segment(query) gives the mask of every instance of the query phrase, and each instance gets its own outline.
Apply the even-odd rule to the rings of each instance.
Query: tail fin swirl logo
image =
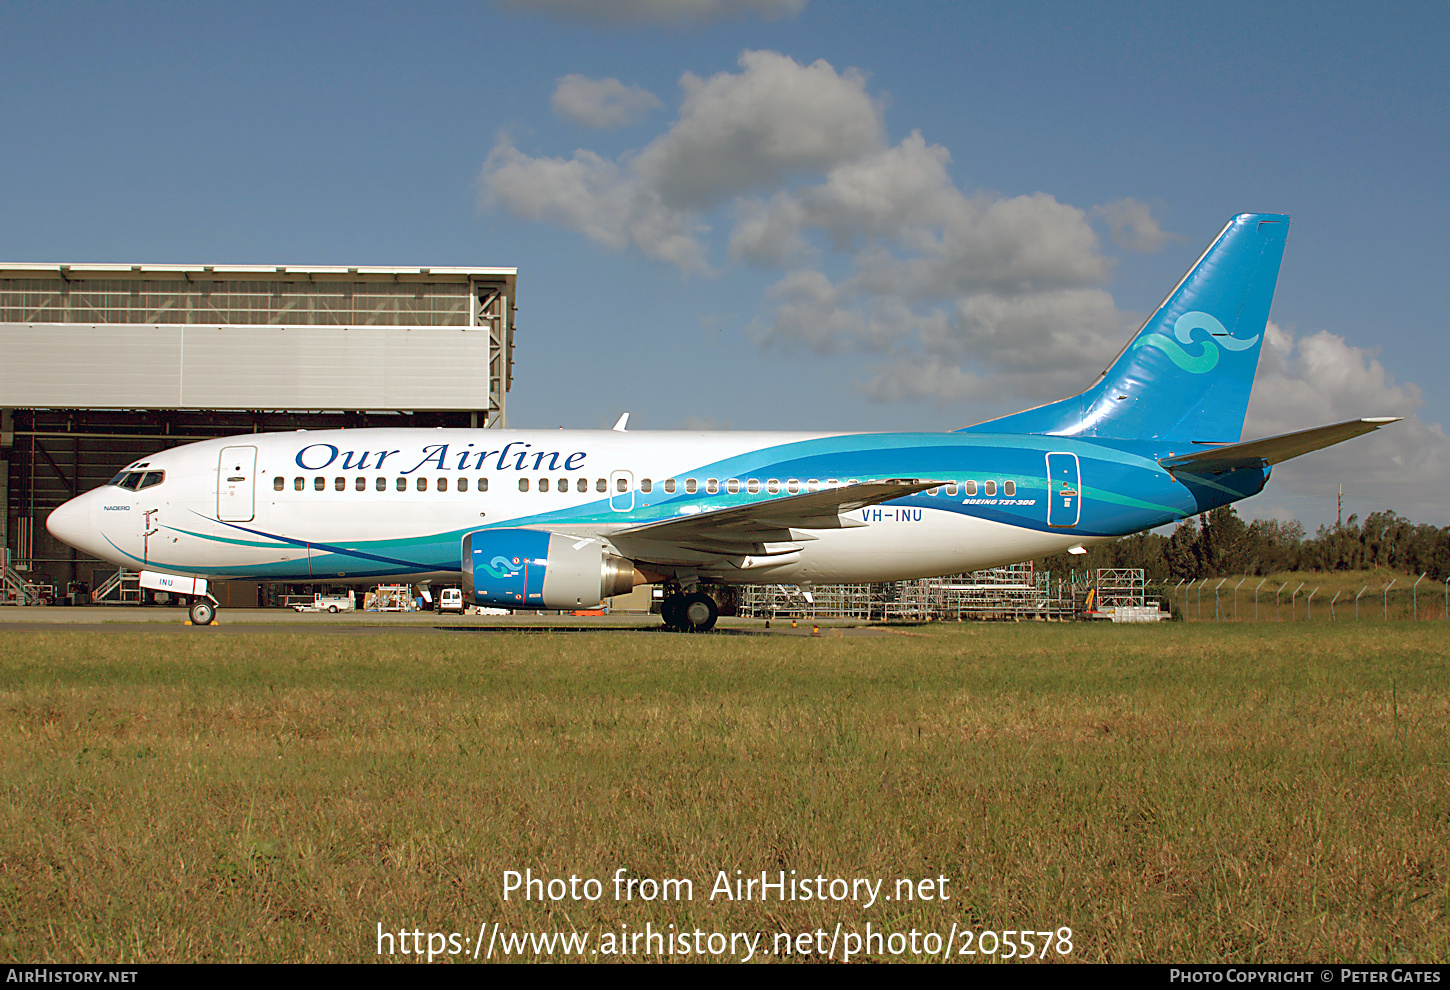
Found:
[[[1143,334],[1133,345],[1133,349],[1145,346],[1151,346],[1163,352],[1181,369],[1193,374],[1204,374],[1216,367],[1219,359],[1219,346],[1235,352],[1253,347],[1260,339],[1259,333],[1247,340],[1235,339],[1217,318],[1203,311],[1194,311],[1183,314],[1175,323],[1173,338],[1160,333]],[[1199,352],[1194,354],[1181,345],[1193,345],[1192,333],[1195,329],[1207,331],[1208,338],[1197,341]]]

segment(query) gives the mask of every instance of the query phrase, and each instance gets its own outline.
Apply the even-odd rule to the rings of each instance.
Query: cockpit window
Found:
[[[138,471],[123,471],[111,479],[108,484],[117,486],[130,491],[135,491],[152,487],[161,484],[165,478],[165,471],[142,472]]]

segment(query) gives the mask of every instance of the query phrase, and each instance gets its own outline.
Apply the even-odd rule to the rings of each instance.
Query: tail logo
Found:
[[[1257,344],[1260,338],[1258,334],[1247,340],[1234,339],[1219,320],[1206,312],[1193,311],[1184,314],[1175,322],[1173,337],[1158,333],[1144,334],[1134,343],[1133,350],[1145,346],[1153,347],[1163,352],[1181,369],[1193,374],[1204,374],[1216,367],[1219,359],[1219,346],[1234,352],[1245,350]],[[1192,331],[1196,329],[1205,330],[1210,336],[1197,342],[1200,348],[1198,353],[1192,353],[1181,346],[1193,344]]]

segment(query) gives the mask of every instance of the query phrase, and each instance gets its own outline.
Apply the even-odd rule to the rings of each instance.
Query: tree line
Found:
[[[1442,583],[1450,574],[1450,529],[1415,523],[1389,510],[1370,513],[1362,522],[1353,514],[1344,523],[1320,527],[1312,538],[1297,521],[1259,520],[1246,524],[1229,505],[1181,522],[1170,535],[1142,533],[1090,548],[1082,555],[1063,554],[1033,562],[1040,569],[1142,568],[1149,583],[1295,571],[1349,571],[1385,568],[1409,574],[1423,574]]]

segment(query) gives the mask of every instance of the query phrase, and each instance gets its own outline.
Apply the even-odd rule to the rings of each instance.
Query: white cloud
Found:
[[[1159,250],[1174,236],[1162,230],[1147,204],[1130,198],[1120,200],[1095,207],[1092,211],[1094,216],[1102,217],[1108,225],[1113,243],[1122,249],[1142,253],[1149,253]]]
[[[544,12],[555,16],[584,20],[596,23],[651,24],[679,24],[751,17],[773,20],[796,16],[805,8],[806,0],[503,0],[507,5],[517,9]]]
[[[1298,338],[1271,321],[1266,328],[1266,337],[1244,433],[1245,438],[1268,436],[1369,416],[1400,415],[1406,419],[1365,436],[1277,465],[1268,489],[1252,503],[1252,511],[1280,511],[1280,498],[1288,500],[1289,509],[1304,517],[1310,507],[1333,514],[1336,488],[1341,482],[1349,496],[1348,510],[1364,514],[1367,506],[1395,509],[1419,523],[1450,524],[1450,510],[1442,494],[1450,484],[1450,439],[1439,424],[1424,423],[1417,414],[1424,402],[1420,389],[1412,383],[1397,384],[1371,352],[1348,344],[1343,338],[1325,331]],[[1317,507],[1295,501],[1309,496],[1321,496]]]
[[[572,159],[533,157],[518,150],[506,135],[500,138],[485,162],[480,177],[482,201],[528,219],[560,224],[618,250],[633,245],[649,257],[667,261],[685,271],[706,271],[705,249],[696,236],[704,229],[699,214],[739,193],[780,184],[792,175],[823,171],[877,147],[881,126],[880,107],[865,94],[864,79],[857,72],[838,73],[822,60],[805,67],[775,52],[746,51],[740,58],[741,73],[719,73],[706,81],[687,73],[681,83],[684,93],[680,116],[671,128],[637,153],[612,162],[588,150],[577,150]],[[740,251],[765,250],[751,247],[743,234]]]
[[[671,129],[640,152],[632,167],[672,205],[698,208],[713,205],[734,194],[759,189],[770,189],[793,175],[821,172],[878,146],[881,129],[880,106],[865,93],[865,78],[853,70],[838,74],[824,59],[804,67],[788,57],[769,51],[746,51],[740,56],[741,73],[719,73],[705,80],[686,72],[681,81],[684,96],[679,119]]]
[[[810,234],[817,233],[838,251],[851,251],[857,274],[834,285],[819,271],[793,270],[771,290],[777,304],[772,323],[757,335],[768,343],[803,345],[822,353],[855,350],[882,354],[880,372],[865,385],[866,394],[883,401],[924,399],[936,402],[995,402],[1011,395],[1030,402],[1056,398],[1087,385],[1128,337],[1131,322],[1102,287],[1113,271],[1084,212],[1043,193],[1013,197],[963,194],[948,176],[949,153],[913,133],[895,147],[879,149],[831,169],[821,184],[749,203],[731,238],[736,257],[774,263],[807,257]]]
[[[551,103],[554,112],[560,116],[588,126],[604,128],[634,123],[641,119],[650,110],[661,106],[660,100],[648,91],[636,85],[628,86],[614,78],[592,80],[576,73],[559,78]]]
[[[535,158],[518,151],[506,137],[500,139],[483,166],[481,201],[487,205],[501,205],[522,218],[562,225],[616,250],[633,245],[649,257],[675,265],[683,271],[708,271],[703,249],[696,235],[700,232],[697,216],[664,206],[656,192],[635,180],[614,163],[586,150],[577,151],[572,159]]]
[[[777,192],[768,202],[756,197],[741,197],[735,202],[736,223],[730,238],[729,247],[731,258],[767,266],[781,265],[812,252],[810,246],[802,234],[805,207],[788,192]]]

